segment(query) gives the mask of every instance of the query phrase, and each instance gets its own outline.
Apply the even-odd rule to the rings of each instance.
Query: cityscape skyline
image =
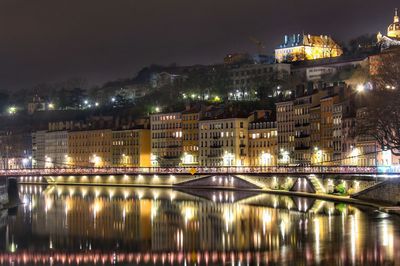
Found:
[[[31,4],[15,1],[2,3],[0,14],[0,25],[13,25],[0,29],[3,41],[0,45],[2,60],[0,67],[4,77],[0,80],[0,91],[30,88],[40,83],[61,81],[74,77],[86,77],[90,85],[98,85],[109,80],[132,77],[144,66],[154,63],[161,64],[177,63],[181,65],[219,63],[227,53],[244,52],[256,53],[258,47],[249,39],[253,37],[262,41],[268,54],[273,54],[273,50],[281,41],[284,35],[296,33],[329,34],[341,42],[366,33],[373,34],[385,30],[394,9],[398,5],[397,1],[373,2],[361,6],[357,1],[346,3],[346,9],[338,1],[320,3],[312,1],[295,9],[290,9],[291,1],[262,3],[253,0],[244,9],[240,4],[229,3],[229,12],[224,13],[227,6],[225,2],[217,3],[212,11],[206,9],[208,3],[180,3],[176,1],[172,3],[146,3],[134,4],[127,2],[117,5],[96,1],[95,13],[90,2],[77,4],[73,2],[56,4],[48,2],[39,9]],[[275,17],[276,9],[285,11],[288,15],[283,19]],[[340,21],[333,18],[327,19],[324,13],[328,11],[332,14],[340,14]],[[152,11],[149,23],[141,13],[147,14],[149,10]],[[171,12],[161,13],[154,10],[167,10]],[[14,22],[17,13],[21,19]],[[72,20],[67,14],[76,14]],[[169,26],[170,31],[164,29],[165,24]]]

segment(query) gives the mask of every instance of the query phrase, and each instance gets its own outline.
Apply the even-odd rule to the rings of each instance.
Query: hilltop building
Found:
[[[343,50],[330,36],[324,35],[317,36],[308,34],[295,34],[291,36],[285,35],[284,39],[284,43],[279,46],[275,51],[275,58],[277,62],[291,62],[296,61],[311,60],[323,58],[337,57],[343,54]]]
[[[380,45],[381,50],[384,50],[389,48],[393,46],[400,46],[400,19],[398,14],[398,10],[396,7],[393,22],[388,27],[386,36],[382,35],[380,31],[377,35],[377,40],[379,47]]]

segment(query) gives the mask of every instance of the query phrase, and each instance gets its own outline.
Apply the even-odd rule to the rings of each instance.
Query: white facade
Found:
[[[45,166],[45,139],[46,131],[39,131],[32,133],[32,167],[35,168],[44,168]]]
[[[45,168],[63,168],[68,166],[68,131],[52,131],[50,132],[46,132],[45,137]]]
[[[173,113],[154,114],[150,116],[151,130],[151,160],[152,166],[175,166],[180,163],[181,158],[182,154],[182,122],[181,113],[177,112]]]

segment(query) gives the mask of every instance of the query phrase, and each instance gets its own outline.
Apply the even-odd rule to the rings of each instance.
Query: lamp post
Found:
[[[318,148],[319,147],[314,147],[314,164],[318,165],[322,165],[323,163],[323,151]]]
[[[281,163],[287,165],[290,163],[290,155],[288,151],[282,148],[280,151],[281,156],[282,160],[281,158]]]
[[[228,153],[226,150],[223,157],[223,160],[224,166],[231,166],[233,165],[234,155],[232,153]]]
[[[94,167],[100,167],[101,165],[101,161],[102,161],[101,157],[96,155],[97,154],[93,154],[92,158],[92,162],[94,165]]]
[[[265,153],[264,150],[261,154],[260,158],[261,164],[261,166],[269,166],[271,163],[271,157],[272,157],[270,153]]]

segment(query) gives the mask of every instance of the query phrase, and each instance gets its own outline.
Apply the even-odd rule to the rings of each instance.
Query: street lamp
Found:
[[[16,114],[17,110],[18,109],[14,106],[12,106],[8,108],[8,114],[12,115]]]
[[[92,163],[93,163],[95,167],[99,167],[101,163],[101,161],[102,161],[100,156],[98,156],[95,154],[93,154],[92,159]]]
[[[52,158],[47,156],[46,154],[45,159],[45,168],[51,168],[53,166],[52,162]]]
[[[124,152],[122,155],[122,162],[123,166],[127,166],[128,164],[128,157]]]
[[[23,158],[22,160],[23,168],[25,168],[29,167],[29,163],[32,159],[31,155],[30,157],[26,158]]]
[[[232,153],[228,153],[226,150],[223,157],[224,165],[225,166],[231,166],[233,165],[234,155]]]
[[[282,158],[282,163],[288,164],[290,161],[290,156],[289,152],[283,149],[280,150],[280,151]]]
[[[365,86],[362,84],[358,84],[356,87],[356,91],[360,93],[364,91],[365,90]]]
[[[260,157],[262,158],[260,158],[261,160],[261,164],[262,166],[266,166],[270,164],[271,157],[272,157],[270,153],[266,153],[263,151]]]
[[[322,164],[323,162],[323,154],[322,149],[321,151],[318,147],[314,147],[315,160],[314,163],[317,164]]]
[[[358,158],[360,155],[360,149],[356,147],[352,146],[351,147],[350,157],[352,164],[352,165],[357,166]]]
[[[186,152],[185,152],[182,157],[182,162],[185,166],[185,164],[190,164],[194,162],[194,158],[193,155],[189,154]]]

